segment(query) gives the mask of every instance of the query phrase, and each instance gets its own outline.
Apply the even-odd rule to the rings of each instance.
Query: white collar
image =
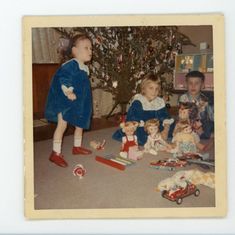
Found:
[[[154,111],[161,109],[165,107],[165,103],[163,99],[159,97],[157,97],[153,100],[152,101],[148,101],[146,97],[140,94],[136,94],[133,98],[132,104],[135,100],[136,100],[140,101],[142,105],[144,111],[145,110],[156,110]]]
[[[80,70],[81,70],[85,71],[89,76],[89,70],[88,66],[83,63],[82,63],[75,58],[72,58],[72,59],[64,63],[63,64],[63,65],[73,60],[74,60],[78,63]]]

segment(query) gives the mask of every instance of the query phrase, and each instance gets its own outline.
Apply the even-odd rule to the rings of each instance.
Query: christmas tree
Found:
[[[74,35],[86,33],[91,38],[93,46],[93,58],[90,64],[91,77],[97,81],[93,88],[100,88],[112,93],[115,101],[113,109],[120,103],[124,113],[125,107],[133,95],[139,92],[139,85],[144,75],[150,72],[154,73],[161,79],[162,92],[162,96],[167,97],[171,95],[173,87],[173,72],[175,64],[175,55],[182,52],[182,45],[191,45],[195,46],[188,37],[180,32],[177,26],[141,26],[139,27],[86,27],[64,28],[55,28],[55,30],[61,34],[62,49],[60,50],[63,60],[69,59],[69,55],[63,48],[67,45],[65,42],[70,40]]]

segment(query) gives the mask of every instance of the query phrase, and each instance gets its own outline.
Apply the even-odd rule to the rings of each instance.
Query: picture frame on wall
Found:
[[[24,79],[24,139],[25,195],[25,216],[29,219],[78,219],[95,218],[99,219],[106,218],[161,218],[224,217],[227,213],[227,189],[226,178],[227,174],[226,161],[226,131],[225,122],[220,120],[226,116],[225,103],[224,45],[224,17],[220,14],[195,14],[193,15],[151,15],[85,16],[24,16],[23,21]],[[89,131],[85,133],[86,143],[89,147],[90,142],[105,137],[105,150],[110,152],[103,152],[96,149],[91,157],[70,157],[70,164],[68,168],[62,169],[50,163],[48,159],[51,149],[51,141],[45,140],[38,142],[34,139],[34,119],[38,114],[43,122],[42,110],[35,112],[35,107],[44,107],[46,97],[43,92],[48,91],[50,83],[48,76],[53,76],[60,65],[53,63],[45,67],[45,62],[36,64],[35,53],[49,53],[49,49],[59,42],[46,38],[51,43],[47,50],[43,47],[35,48],[33,31],[36,29],[43,30],[58,28],[66,29],[71,28],[96,27],[155,27],[186,26],[193,29],[197,26],[208,26],[212,28],[213,51],[197,53],[179,53],[174,56],[173,90],[182,92],[186,91],[185,76],[190,71],[197,70],[205,73],[205,90],[214,93],[214,110],[215,129],[212,143],[214,163],[213,168],[209,170],[213,179],[214,187],[210,188],[199,184],[201,195],[197,197],[196,191],[187,193],[181,198],[185,203],[176,203],[160,193],[157,189],[159,182],[174,175],[182,169],[168,172],[154,169],[150,167],[150,160],[158,160],[161,156],[142,157],[144,158],[128,165],[127,161],[121,160],[112,161],[113,156],[118,153],[120,146],[112,139],[112,135],[107,130],[103,133],[103,129],[95,132]],[[79,163],[86,167],[86,175],[81,179],[73,175],[75,168]],[[206,172],[205,168],[193,168],[196,166],[191,164],[188,170],[199,169],[202,174]],[[63,139],[65,144],[71,146],[71,137],[67,136]],[[96,100],[97,105],[102,98],[101,94]],[[112,92],[110,97],[103,100],[112,101]],[[66,151],[67,155],[71,155],[71,151]],[[38,96],[42,97],[37,101]],[[218,140],[223,138],[223,142]]]
[[[175,60],[175,66],[176,64],[174,75],[174,89],[177,90],[186,90],[187,88],[185,82],[185,77],[188,72],[195,70],[204,73],[205,77],[205,87],[202,89],[205,91],[213,91],[213,54],[211,53],[201,53],[199,54],[181,54],[176,56]]]

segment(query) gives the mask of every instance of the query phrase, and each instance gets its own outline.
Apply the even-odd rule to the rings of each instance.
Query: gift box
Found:
[[[138,146],[132,146],[134,147],[130,147],[129,150],[128,154],[128,158],[134,160],[138,160],[142,158],[143,156],[143,152],[139,150]]]

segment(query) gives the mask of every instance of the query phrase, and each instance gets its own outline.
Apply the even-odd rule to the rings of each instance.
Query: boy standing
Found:
[[[192,102],[196,104],[198,108],[199,114],[199,118],[195,122],[193,125],[194,130],[199,134],[200,138],[202,138],[206,139],[210,138],[214,130],[214,118],[213,101],[209,103],[209,100],[207,96],[203,94],[201,90],[204,88],[204,82],[205,78],[204,74],[198,71],[190,71],[186,76],[187,93],[183,94],[179,99],[179,102],[185,103],[186,102]]]

